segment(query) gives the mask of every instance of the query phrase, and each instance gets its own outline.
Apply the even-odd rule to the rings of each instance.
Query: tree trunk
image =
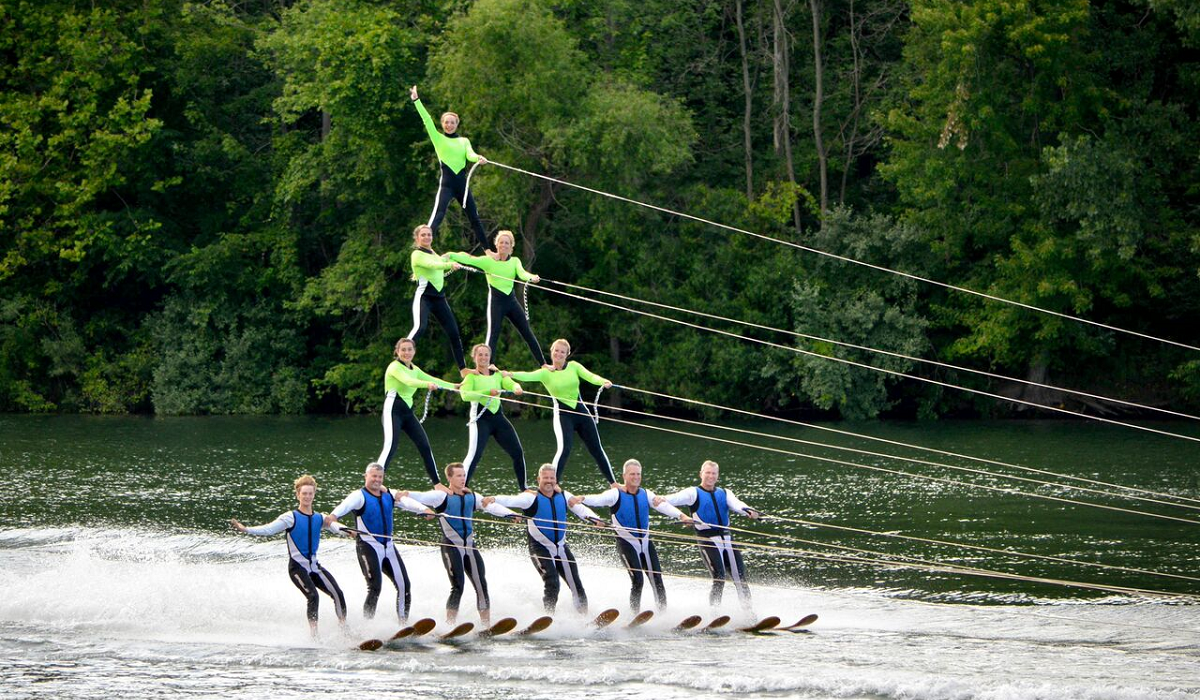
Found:
[[[790,38],[785,25],[785,16],[781,0],[773,0],[774,48],[774,63],[775,101],[780,110],[775,125],[775,142],[777,150],[781,147],[784,153],[787,173],[790,184],[796,185],[794,162],[791,146],[790,117],[790,93],[789,84],[790,52],[789,48]],[[799,204],[798,200],[793,207],[794,222],[798,235],[802,232]]]
[[[743,123],[745,158],[746,182],[746,195],[748,200],[753,200],[752,134],[751,130],[752,108],[752,90],[750,78],[743,15],[743,0],[736,0],[735,4],[736,20],[738,32],[744,93],[744,110]]]
[[[828,209],[827,153],[824,145],[822,132],[823,76],[824,67],[821,49],[821,32],[820,28],[821,8],[821,0],[809,0],[812,19],[814,66],[815,83],[814,88],[813,117],[813,130],[818,159],[820,186],[820,210],[823,216]]]

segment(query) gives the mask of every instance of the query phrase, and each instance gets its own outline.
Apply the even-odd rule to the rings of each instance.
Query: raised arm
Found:
[[[416,89],[414,85],[411,95],[413,102],[419,114],[431,141],[435,142],[440,135],[432,118],[416,94]]]

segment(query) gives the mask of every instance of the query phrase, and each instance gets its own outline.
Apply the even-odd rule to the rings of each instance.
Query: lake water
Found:
[[[687,531],[656,519],[670,606],[642,629],[595,631],[571,611],[565,592],[552,628],[538,637],[421,644],[370,653],[352,649],[359,641],[396,631],[387,582],[375,620],[362,619],[364,585],[349,539],[324,539],[319,559],[338,579],[350,606],[349,633],[342,634],[323,596],[319,638],[309,638],[302,597],[287,579],[284,543],[236,535],[227,525],[230,516],[258,525],[293,507],[291,480],[307,471],[321,483],[315,507],[325,512],[362,483],[362,469],[380,450],[378,417],[169,418],[0,416],[0,683],[4,697],[311,697],[324,692],[422,698],[698,697],[913,698],[944,700],[1200,698],[1200,599],[1153,597],[939,571],[876,566],[844,558],[898,556],[1014,574],[1186,594],[1200,594],[1196,580],[1024,558],[768,520],[737,519],[754,594],[754,616],[776,615],[790,622],[814,611],[821,617],[808,634],[678,634],[672,626],[690,614],[743,616],[731,590],[719,611],[708,608],[706,573],[694,545],[669,539]],[[1105,496],[739,434],[663,422],[657,426],[775,448],[777,453],[605,422],[601,433],[616,468],[629,456],[644,462],[646,487],[666,494],[694,483],[701,460],[721,462],[721,483],[750,504],[778,516],[1200,578],[1200,528],[1195,524],[816,461],[798,453],[1200,521],[1200,511]],[[1195,499],[1200,498],[1196,444],[1087,422],[947,422],[830,424],[841,429]],[[487,561],[494,614],[527,622],[540,614],[541,585],[518,527],[480,523],[478,539]],[[435,523],[398,515],[413,592],[413,616],[442,619],[448,584],[437,553]],[[628,579],[607,535],[579,530],[570,535],[594,612],[616,606],[627,620]],[[777,423],[737,422],[731,427],[892,453],[915,452]],[[463,419],[428,420],[427,428],[439,462],[461,459],[467,446]],[[505,454],[492,444],[472,486],[485,494],[516,491]],[[532,471],[555,451],[550,424],[545,420],[517,422]],[[413,449],[403,440],[387,479],[392,488],[427,488]],[[602,490],[599,474],[578,442],[564,484],[577,494]],[[925,454],[921,458],[1061,483],[1064,479]],[[460,619],[473,621],[474,596],[467,588]],[[1198,434],[1190,425],[1162,424],[1164,428]]]

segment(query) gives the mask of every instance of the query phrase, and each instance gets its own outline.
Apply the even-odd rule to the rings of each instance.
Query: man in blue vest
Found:
[[[761,515],[741,501],[731,491],[716,486],[719,476],[719,464],[710,460],[703,463],[700,470],[700,484],[664,497],[658,497],[655,501],[664,501],[674,506],[689,508],[694,520],[693,524],[700,539],[700,549],[714,581],[710,593],[710,604],[715,606],[720,604],[726,578],[731,580],[738,592],[740,601],[744,608],[749,609],[751,602],[749,589],[745,579],[745,568],[740,551],[733,542],[728,526],[731,511],[755,520]]]
[[[641,596],[646,576],[650,578],[654,590],[657,606],[660,610],[666,607],[666,596],[661,567],[655,546],[649,536],[649,510],[653,508],[666,516],[691,525],[692,518],[641,486],[643,467],[637,459],[629,459],[624,463],[622,473],[623,489],[611,488],[599,494],[572,498],[570,505],[581,503],[590,507],[610,507],[618,552],[631,578],[630,608],[636,614],[640,609]]]
[[[369,619],[374,617],[384,575],[391,579],[397,590],[396,610],[401,625],[407,621],[411,605],[410,581],[404,564],[395,547],[393,539],[393,510],[398,507],[407,511],[432,517],[434,512],[412,499],[395,497],[383,486],[384,468],[375,462],[368,464],[364,473],[364,487],[349,494],[325,519],[328,525],[352,513],[356,519],[354,528],[366,534],[356,536],[357,557],[367,585],[367,594],[363,608],[363,615]]]
[[[452,624],[456,621],[465,581],[468,575],[476,593],[477,607],[483,626],[490,627],[490,600],[487,588],[484,561],[475,545],[473,525],[475,511],[482,510],[496,517],[518,518],[517,514],[498,504],[483,505],[483,497],[466,488],[467,470],[462,462],[447,464],[444,471],[450,491],[433,490],[422,492],[393,492],[397,497],[406,496],[423,505],[432,508],[438,514],[443,537],[441,552],[443,563],[451,582],[451,591],[447,603],[447,621]]]
[[[578,517],[592,524],[602,525],[603,521],[592,511],[580,503],[569,507],[569,502],[574,496],[568,492],[558,489],[557,470],[553,464],[543,464],[538,473],[538,486],[536,491],[529,491],[513,496],[499,496],[484,498],[484,505],[494,502],[518,511],[527,518],[528,544],[531,558],[544,582],[544,607],[549,614],[555,610],[560,588],[559,578],[566,582],[572,593],[577,612],[587,613],[587,597],[579,577],[575,558],[566,543],[566,513],[568,509]]]

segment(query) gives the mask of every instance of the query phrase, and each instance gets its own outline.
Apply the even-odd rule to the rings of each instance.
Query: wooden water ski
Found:
[[[508,617],[500,620],[486,629],[480,632],[480,637],[492,637],[505,634],[515,629],[518,623],[515,618]]]
[[[693,615],[686,618],[677,625],[674,629],[674,631],[683,631],[692,629],[698,626],[703,621],[700,615]]]
[[[618,609],[607,609],[596,616],[590,624],[598,629],[606,627],[616,620],[620,614]]]
[[[723,627],[730,622],[731,618],[727,615],[721,615],[710,622],[708,625],[703,628],[703,631],[712,631]]]
[[[409,636],[414,637],[422,636],[432,631],[436,626],[436,621],[431,618],[422,618],[412,625],[412,630]]]
[[[812,624],[819,619],[817,614],[810,614],[805,616],[795,623],[785,627],[777,628],[780,630],[792,631],[793,632],[803,631],[803,628]]]
[[[474,629],[474,623],[468,622],[464,622],[455,627],[451,630],[439,636],[439,640],[449,640],[464,636],[465,635]]]
[[[771,630],[778,626],[780,622],[779,618],[775,616],[770,616],[763,619],[754,624],[747,627],[740,628],[740,631],[750,633],[759,633]]]
[[[544,616],[536,619],[524,629],[517,633],[520,636],[528,636],[543,631],[552,625],[553,621],[553,618],[549,616]]]
[[[639,627],[645,624],[654,616],[654,612],[650,610],[639,612],[625,627],[625,629],[630,629]]]
[[[377,639],[370,639],[372,640],[367,640],[359,644],[357,648],[364,651],[375,651],[384,646],[384,641]]]

